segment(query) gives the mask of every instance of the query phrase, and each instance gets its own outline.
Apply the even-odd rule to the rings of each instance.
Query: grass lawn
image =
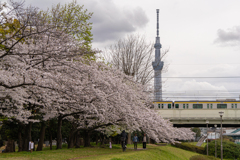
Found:
[[[165,146],[147,145],[147,150],[136,150],[138,151],[133,150],[133,145],[128,145],[127,152],[122,152],[120,145],[113,145],[113,149],[106,148],[92,147],[88,148],[70,149],[64,148],[60,150],[49,150],[49,147],[44,148],[44,151],[39,151],[31,153],[30,152],[0,153],[0,159],[9,160],[160,160],[158,159],[165,160],[189,160],[190,156],[197,155],[199,154],[192,152],[173,147],[169,145]],[[142,145],[140,144],[137,146],[142,147]]]
[[[95,157],[89,157],[81,158],[81,160],[189,160],[190,157],[194,155],[197,155],[197,153],[195,153],[187,151],[170,146],[152,146],[148,145],[147,148],[149,149],[145,150],[142,150],[136,151],[128,149],[127,152],[123,152],[107,155],[103,155]]]

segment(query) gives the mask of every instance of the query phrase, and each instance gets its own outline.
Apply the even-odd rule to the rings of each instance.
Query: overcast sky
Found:
[[[168,71],[161,76],[166,77],[225,77],[240,76],[240,21],[239,17],[240,13],[240,1],[238,0],[159,0],[78,0],[77,2],[82,5],[91,12],[95,12],[90,22],[93,22],[93,47],[102,49],[114,43],[119,39],[124,37],[128,34],[137,33],[145,35],[149,41],[155,41],[156,33],[156,9],[160,9],[160,34],[161,42],[163,49],[171,48],[165,60],[165,64],[169,64]],[[163,97],[169,97],[168,100],[179,100],[176,98],[172,98],[172,96],[190,96],[186,99],[200,99],[198,96],[211,96],[211,99],[230,98],[234,98],[239,99],[240,91],[240,78],[191,78],[187,79],[181,78],[163,78],[163,82],[165,80]],[[44,9],[60,2],[63,4],[69,2],[69,0],[25,0],[25,4],[39,7],[40,9]],[[203,97],[201,99],[209,99]]]

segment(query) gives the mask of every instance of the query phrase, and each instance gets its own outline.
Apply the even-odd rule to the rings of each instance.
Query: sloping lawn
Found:
[[[165,160],[189,160],[190,157],[194,155],[199,155],[193,152],[187,151],[177,148],[170,146],[165,146],[147,145],[147,150],[142,150],[141,147],[138,151],[133,150],[133,145],[128,145],[127,152],[122,152],[120,145],[113,145],[113,149],[106,148],[92,147],[88,148],[70,149],[65,148],[60,150],[49,150],[49,148],[44,148],[44,151],[40,151],[31,153],[30,152],[0,153],[0,159],[9,160],[160,160],[158,159]],[[140,144],[137,146],[142,147],[142,145]]]
[[[189,160],[190,157],[194,155],[198,155],[199,154],[180,149],[170,146],[149,146],[148,144],[148,149],[146,150],[142,150],[136,151],[128,149],[128,152],[124,152],[107,155],[97,156],[98,157],[93,156],[84,158],[80,158],[77,160]]]

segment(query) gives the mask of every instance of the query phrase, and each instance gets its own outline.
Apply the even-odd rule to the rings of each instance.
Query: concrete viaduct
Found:
[[[208,127],[212,127],[216,124],[220,127],[221,120],[220,117],[219,112],[222,111],[224,112],[222,124],[223,124],[223,127],[240,127],[240,109],[190,109],[160,109],[162,110],[157,110],[160,115],[165,119],[168,119],[173,123],[174,127],[206,127],[206,123],[207,119],[209,122]]]

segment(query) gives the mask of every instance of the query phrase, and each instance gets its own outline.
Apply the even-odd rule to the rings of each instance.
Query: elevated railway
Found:
[[[221,121],[219,113],[220,111],[224,112],[223,119],[222,120],[223,127],[240,127],[240,101],[174,101],[176,102],[168,101],[163,101],[159,102],[153,102],[154,106],[154,108],[164,119],[168,119],[172,122],[175,127],[206,127],[206,121],[209,121],[208,127],[212,127],[216,124],[217,124],[219,128],[220,126]]]

